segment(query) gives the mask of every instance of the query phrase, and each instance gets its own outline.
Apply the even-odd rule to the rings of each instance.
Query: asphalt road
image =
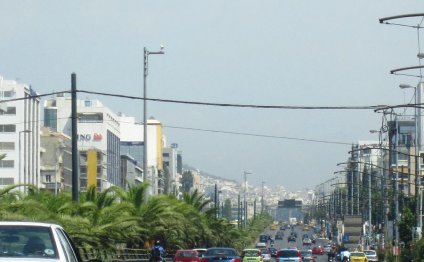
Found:
[[[297,234],[296,242],[288,242],[288,237],[292,230],[288,229],[284,230],[284,235],[283,240],[275,240],[274,246],[277,250],[287,248],[297,247],[299,250],[306,249],[311,249],[315,246],[323,246],[327,244],[329,240],[323,239],[317,239],[315,244],[313,244],[310,246],[303,246],[302,241],[302,236],[306,233],[311,237],[313,234],[313,230],[303,231],[303,226],[294,226],[294,230]],[[322,255],[316,255],[315,262],[327,262],[328,258],[326,254]],[[274,238],[277,231],[280,230],[278,226],[277,230],[273,230],[267,229],[263,234],[269,234]],[[271,245],[268,241],[268,247]]]

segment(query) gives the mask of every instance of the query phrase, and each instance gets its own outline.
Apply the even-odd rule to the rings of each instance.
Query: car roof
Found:
[[[243,249],[243,251],[252,250],[260,251],[259,250],[258,248],[245,248],[247,249]]]
[[[0,226],[4,225],[5,226],[28,226],[47,227],[57,227],[62,228],[60,225],[51,223],[39,222],[18,221],[0,221]]]

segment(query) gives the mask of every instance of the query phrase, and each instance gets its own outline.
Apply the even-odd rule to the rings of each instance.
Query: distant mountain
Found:
[[[186,170],[197,170],[201,176],[208,177],[210,177],[214,179],[227,181],[229,182],[238,183],[236,184],[241,183],[240,181],[224,178],[214,175],[211,174],[207,172],[191,166],[187,164],[183,164],[183,169]]]

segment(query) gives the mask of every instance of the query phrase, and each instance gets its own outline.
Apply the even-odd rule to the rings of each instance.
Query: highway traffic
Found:
[[[303,245],[303,237],[306,233],[310,239],[314,234],[313,229],[304,230],[303,226],[294,226],[291,228],[286,228],[285,230],[283,226],[281,229],[279,225],[276,229],[269,228],[263,232],[263,235],[269,235],[274,241],[273,246],[271,241],[267,241],[267,246],[272,248],[272,246],[278,250],[289,248],[296,248],[299,250],[311,250],[315,247],[323,247],[329,243],[328,239],[320,238],[316,238],[314,242],[309,245]],[[314,261],[319,262],[327,262],[328,260],[327,254],[324,252],[321,254],[313,254]],[[282,239],[274,239],[278,232],[283,232],[283,235]],[[293,235],[296,236],[294,241],[289,241],[289,237]],[[275,261],[274,256],[271,261]]]

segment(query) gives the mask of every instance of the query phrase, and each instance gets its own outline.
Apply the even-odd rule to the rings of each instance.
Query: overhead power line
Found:
[[[198,105],[207,106],[230,107],[247,108],[270,109],[304,110],[372,110],[377,111],[382,109],[391,108],[402,108],[407,107],[420,108],[424,108],[422,104],[411,104],[389,105],[381,105],[359,106],[299,106],[277,105],[264,105],[246,104],[224,103],[202,102],[197,101],[175,100],[169,99],[149,98],[145,98],[146,102],[147,101],[183,104]],[[144,100],[143,97],[116,94],[83,90],[77,90],[76,92],[99,95],[138,100]],[[0,100],[0,103],[10,102],[29,99],[37,98],[54,95],[68,93],[72,92],[68,90],[64,91],[50,93],[41,95],[37,95],[19,98]]]
[[[227,131],[219,130],[205,129],[195,128],[183,127],[173,126],[163,125],[163,127],[177,129],[189,130],[206,132],[217,133],[236,135],[259,137],[277,139],[295,140],[298,141],[312,142],[329,144],[350,145],[353,143],[339,142],[324,140],[320,140],[301,138],[282,136],[269,135],[261,134],[257,134],[241,132]]]

